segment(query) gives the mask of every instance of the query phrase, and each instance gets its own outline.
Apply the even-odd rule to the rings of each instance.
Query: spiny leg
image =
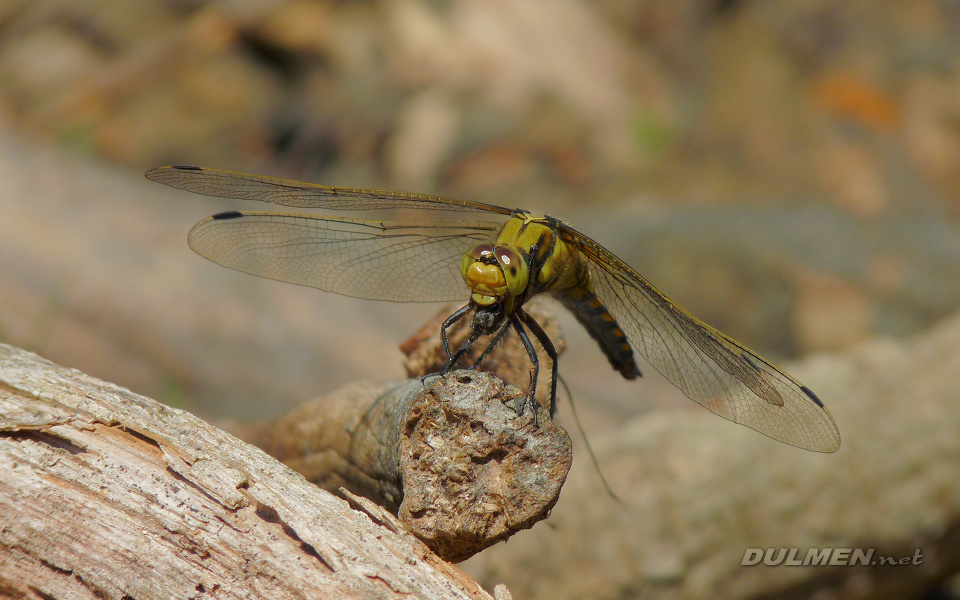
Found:
[[[464,316],[471,308],[471,304],[469,302],[468,304],[459,309],[447,318],[442,325],[440,331],[440,335],[443,348],[449,361],[452,355],[449,346],[449,340],[447,334],[447,330]]]
[[[483,352],[474,363],[472,368],[477,369],[482,361],[483,361],[499,342],[507,331],[510,325],[510,321],[505,320],[496,335]]]
[[[421,383],[425,384],[427,378],[436,375],[445,375],[450,371],[453,365],[460,355],[460,352],[456,357],[452,357],[449,345],[449,340],[447,334],[447,330],[464,316],[471,308],[471,304],[468,304],[459,309],[447,318],[441,326],[440,331],[442,346],[448,358],[447,361],[438,373],[425,373],[421,378]],[[466,343],[466,347],[469,347],[473,342]]]
[[[440,371],[441,375],[445,375],[449,373],[460,359],[473,345],[480,336],[481,334],[476,330],[472,330],[470,336],[458,350],[455,355],[451,356]]]
[[[550,409],[550,413],[551,419],[554,415],[556,410],[558,371],[558,354],[553,343],[537,321],[526,312],[521,309],[517,311],[521,320],[533,333],[552,362],[551,378]]]
[[[533,366],[533,373],[530,385],[527,392],[528,398],[528,403],[533,412],[534,426],[539,427],[537,411],[537,403],[535,399],[535,392],[539,374],[539,360],[535,348],[532,343],[523,327],[523,323],[516,314],[512,314],[509,318],[510,322],[523,343]]]

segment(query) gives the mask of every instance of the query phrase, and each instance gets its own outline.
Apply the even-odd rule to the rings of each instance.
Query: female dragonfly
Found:
[[[555,411],[557,367],[555,347],[537,323],[523,309],[524,302],[539,294],[550,294],[568,308],[593,337],[613,367],[629,380],[641,375],[632,355],[634,349],[687,396],[716,414],[785,443],[817,452],[835,452],[841,443],[838,428],[826,408],[811,390],[754,352],[694,317],[597,242],[554,218],[488,204],[420,194],[332,187],[190,166],[173,166],[149,170],[145,177],[168,186],[210,196],[260,201],[292,207],[355,211],[408,209],[456,212],[474,219],[370,220],[312,214],[230,211],[211,216],[192,227],[188,240],[193,251],[219,264],[251,274],[360,298],[405,302],[454,301],[470,293],[469,302],[444,322],[442,337],[449,359],[444,371],[452,369],[467,348],[483,335],[495,336],[480,360],[510,328],[519,335],[533,363],[534,375],[526,395],[532,404],[539,362],[526,330],[533,333],[552,361],[550,411]],[[449,326],[472,311],[472,333],[463,347],[451,355],[445,332]]]

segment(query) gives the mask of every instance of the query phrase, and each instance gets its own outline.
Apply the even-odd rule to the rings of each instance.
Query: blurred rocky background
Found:
[[[340,185],[429,192],[527,208],[562,218],[603,243],[696,315],[777,361],[843,352],[878,336],[900,340],[921,333],[958,310],[960,286],[960,4],[952,0],[883,1],[769,0],[378,0],[356,1],[310,0],[4,0],[0,5],[0,339],[213,419],[265,419],[353,380],[402,376],[400,344],[439,307],[382,304],[345,298],[229,272],[190,253],[184,237],[192,223],[219,210],[257,207],[166,190],[141,178],[144,169],[165,164],[195,164]],[[597,437],[646,410],[701,411],[648,369],[641,383],[619,381],[585,333],[563,315],[568,350],[561,363],[587,429]],[[830,408],[844,403],[843,393],[820,394]],[[586,457],[573,467],[590,475]]]

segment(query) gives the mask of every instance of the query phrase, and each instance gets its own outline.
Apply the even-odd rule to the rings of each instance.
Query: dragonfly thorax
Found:
[[[488,242],[475,246],[465,253],[461,265],[461,275],[472,292],[471,300],[479,306],[490,306],[498,302],[506,296],[510,299],[517,297],[527,289],[529,275],[527,263],[516,249],[508,246],[494,246]]]

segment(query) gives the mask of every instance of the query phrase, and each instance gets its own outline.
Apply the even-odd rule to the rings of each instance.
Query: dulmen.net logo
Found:
[[[763,564],[769,566],[866,566],[918,565],[922,564],[923,556],[920,549],[916,549],[913,555],[900,557],[876,555],[875,548],[811,548],[804,550],[797,548],[747,548],[741,563],[742,567]]]

